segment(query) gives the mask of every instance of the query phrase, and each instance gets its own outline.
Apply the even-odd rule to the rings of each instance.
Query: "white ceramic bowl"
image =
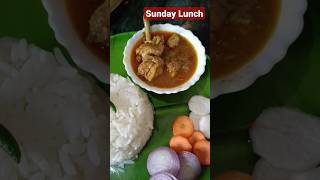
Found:
[[[67,49],[71,56],[74,62],[82,69],[93,74],[101,81],[105,83],[109,83],[109,76],[108,67],[106,63],[104,63],[92,52],[88,48],[79,36],[77,32],[74,28],[72,24],[71,19],[67,10],[66,0],[42,0],[43,5],[48,13],[48,18],[49,24],[53,30],[55,34],[57,41],[61,44]]]
[[[297,38],[302,31],[304,22],[303,20],[304,14],[307,8],[307,0],[281,0],[281,4],[280,13],[277,25],[275,30],[262,51],[251,61],[237,71],[229,75],[217,80],[213,82],[213,86],[211,94],[214,98],[220,95],[233,92],[239,91],[244,89],[248,87],[255,82],[257,78],[268,73],[276,63],[277,63],[285,56],[287,51],[289,47]]]
[[[153,32],[161,31],[174,32],[187,39],[194,46],[197,56],[198,61],[197,66],[195,72],[189,80],[182,84],[176,87],[170,88],[162,88],[151,86],[146,83],[139,78],[135,73],[132,68],[131,61],[131,53],[135,43],[143,37],[144,29],[141,30],[135,33],[128,41],[124,51],[124,55],[123,62],[125,66],[126,71],[133,81],[141,87],[149,91],[154,92],[158,94],[171,94],[186,90],[188,89],[198,81],[205,70],[206,60],[205,49],[200,40],[189,30],[187,30],[179,26],[170,24],[157,24],[150,27],[150,30]]]

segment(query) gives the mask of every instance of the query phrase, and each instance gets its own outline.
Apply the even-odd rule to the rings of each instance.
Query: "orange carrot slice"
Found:
[[[178,117],[177,117],[173,124],[173,135],[176,136],[182,136],[188,138],[193,134],[194,130],[193,124],[191,119],[189,117],[185,116],[180,116]]]
[[[194,132],[190,138],[189,136],[189,141],[191,145],[194,145],[197,141],[204,140],[206,139],[203,133],[199,131],[194,131]]]
[[[188,139],[182,136],[173,136],[171,139],[169,145],[170,143],[170,148],[171,148],[177,152],[186,151],[187,151],[191,152],[192,150],[192,146],[189,142]]]
[[[194,144],[193,149],[193,153],[197,156],[199,160],[202,165],[206,165],[206,166],[210,165],[210,142],[206,140],[201,140],[199,141],[198,141]]]

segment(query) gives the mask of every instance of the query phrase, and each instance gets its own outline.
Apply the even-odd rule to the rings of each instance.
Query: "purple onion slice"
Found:
[[[179,158],[175,151],[167,147],[159,147],[149,154],[149,156],[147,162],[147,168],[150,175],[152,176],[159,173],[169,173],[175,176],[178,174],[180,167],[180,163]]]
[[[149,179],[151,180],[178,180],[175,176],[169,173],[159,173],[157,174],[156,174]]]
[[[179,153],[180,165],[181,167],[178,176],[177,176],[179,180],[196,180],[199,176],[201,172],[201,167],[200,163],[198,159],[193,153],[185,151],[181,151],[183,152]]]

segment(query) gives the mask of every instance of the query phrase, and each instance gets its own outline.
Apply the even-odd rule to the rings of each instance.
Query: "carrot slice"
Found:
[[[197,141],[204,140],[206,139],[203,133],[199,131],[194,131],[194,132],[190,138],[189,136],[189,143],[190,141],[191,145],[195,145],[193,144],[197,142]]]
[[[185,116],[180,116],[178,117],[177,117],[173,124],[173,135],[176,136],[182,136],[188,138],[193,134],[194,130],[193,124],[191,119],[189,117]]]
[[[193,153],[197,156],[199,160],[202,165],[210,165],[210,142],[206,140],[201,140],[199,141],[198,141],[194,144],[193,149]]]
[[[192,150],[192,146],[189,142],[188,139],[182,136],[173,136],[171,139],[169,145],[170,143],[170,148],[171,148],[177,152],[186,151],[187,151],[191,152]]]

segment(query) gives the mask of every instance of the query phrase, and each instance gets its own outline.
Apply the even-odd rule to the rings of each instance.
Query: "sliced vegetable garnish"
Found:
[[[180,167],[180,163],[179,158],[175,151],[167,147],[159,147],[149,154],[149,156],[147,162],[147,168],[150,175],[152,176],[159,173],[165,173],[163,172],[169,173],[175,176],[176,175],[178,174]]]
[[[151,180],[177,180],[177,178],[171,174],[169,173],[160,173],[156,174],[149,179]]]
[[[193,147],[193,152],[198,158],[201,164],[206,166],[210,165],[210,142],[206,140],[200,140],[195,143]]]
[[[200,163],[198,159],[193,153],[185,151],[182,152],[178,154],[179,157],[181,168],[180,168],[178,176],[177,176],[179,180],[189,180],[198,179],[199,176],[201,172],[201,167]]]
[[[188,139],[182,136],[173,136],[170,141],[169,143],[171,148],[177,152],[186,151],[192,151],[192,146],[188,140]]]
[[[185,116],[180,116],[178,117],[177,117],[173,124],[173,135],[176,136],[182,136],[188,138],[193,134],[194,130],[193,124],[191,119],[189,117]]]
[[[191,145],[194,145],[197,141],[204,140],[205,140],[205,137],[203,133],[199,131],[194,131],[194,132],[190,138],[188,139]]]
[[[11,157],[18,163],[20,163],[21,155],[20,149],[18,144],[14,137],[11,134],[4,126],[0,124],[0,148],[1,148]]]

